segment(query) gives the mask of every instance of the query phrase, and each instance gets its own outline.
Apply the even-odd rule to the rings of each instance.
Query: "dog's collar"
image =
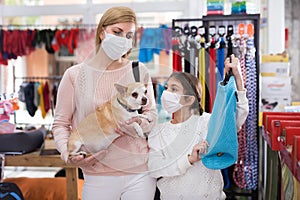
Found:
[[[135,112],[139,110],[140,109],[132,109],[127,106],[124,104],[117,98],[118,103],[129,112]]]

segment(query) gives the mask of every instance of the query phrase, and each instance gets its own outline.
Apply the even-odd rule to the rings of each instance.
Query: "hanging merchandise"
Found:
[[[182,34],[183,31],[181,27],[177,26],[175,27],[173,27],[173,32],[172,43],[173,53],[172,55],[173,71],[177,71],[181,72],[182,70],[182,51],[183,45],[181,40]]]
[[[247,96],[249,103],[249,113],[246,122],[247,143],[246,160],[245,162],[246,174],[247,189],[257,189],[258,181],[258,168],[257,170],[258,162],[258,139],[257,135],[258,129],[257,125],[258,123],[257,100],[256,98],[258,94],[257,91],[257,69],[255,57],[255,52],[256,50],[254,44],[254,29],[253,24],[248,24],[247,27],[248,40],[247,40],[246,65],[246,78],[247,82],[246,86],[247,92]]]
[[[234,137],[239,148],[235,148],[236,152],[234,157],[235,163],[233,160],[226,166],[223,165],[221,170],[224,182],[224,190],[228,196],[251,196],[256,200],[258,196],[258,172],[259,168],[258,161],[258,103],[259,97],[257,92],[259,79],[257,72],[259,63],[259,52],[254,50],[259,48],[259,25],[260,19],[259,15],[242,15],[204,16],[200,19],[174,19],[172,26],[180,28],[198,26],[198,41],[200,45],[198,56],[196,55],[199,70],[197,74],[202,90],[201,105],[206,112],[212,111],[206,108],[211,108],[208,100],[211,96],[212,110],[214,114],[214,109],[218,96],[219,84],[222,80],[224,76],[224,61],[226,57],[232,54],[239,58],[240,62],[243,81],[247,92],[247,97],[249,101],[249,116],[238,133],[235,131]],[[226,152],[220,150],[213,155],[219,155],[219,160]],[[190,69],[190,67],[182,66],[183,71]],[[227,76],[229,81],[235,78]],[[215,68],[215,75],[211,73]],[[218,127],[217,122],[213,126]],[[228,150],[233,146],[232,145],[226,149]],[[214,89],[214,84],[218,86]],[[216,95],[214,100],[214,90]],[[210,148],[215,145],[210,144]],[[182,62],[183,66],[187,63]],[[213,138],[208,136],[207,139]],[[214,138],[218,137],[214,134]],[[204,158],[203,163],[206,162]],[[216,167],[216,165],[210,167]]]
[[[208,126],[208,131],[206,139],[209,144],[208,148],[207,153],[202,156],[202,161],[204,165],[208,168],[213,169],[224,169],[234,164],[237,159],[238,155],[238,144],[236,132],[236,104],[237,100],[236,89],[235,81],[233,76],[231,76],[228,82],[225,86],[221,84],[222,82],[219,83],[216,96],[216,101],[213,108],[210,120]]]
[[[155,54],[159,55],[161,51],[165,50],[166,51],[168,52],[170,47],[169,44],[172,40],[171,35],[165,34],[165,30],[167,30],[167,33],[169,28],[168,29],[167,25],[160,25],[160,27],[158,28],[143,28],[143,31],[141,35],[139,50],[139,54],[138,57],[139,61],[144,62],[144,63],[152,61]]]
[[[240,131],[238,133],[238,139],[239,147],[238,158],[237,162],[234,167],[233,174],[233,179],[236,185],[240,188],[241,188],[245,189],[247,184],[245,176],[245,163],[247,147],[246,141],[247,142],[246,128],[245,124],[243,124]],[[244,35],[245,35],[245,24],[241,22],[238,26],[239,42],[239,58],[240,64],[243,80],[245,85],[247,85],[246,80],[246,70],[245,61],[246,45],[245,41],[246,39]]]
[[[19,87],[17,94],[19,98],[13,98],[10,100],[15,110],[18,108],[18,101],[25,103],[25,107],[31,117],[33,117],[36,115],[36,111],[39,110],[43,119],[44,119],[49,111],[51,111],[54,117],[54,108],[56,104],[56,99],[57,89],[62,76],[50,76],[40,77],[30,76],[18,77],[14,75],[13,81],[15,85],[17,79],[23,80],[22,84]],[[14,116],[14,120],[15,124],[18,124],[17,119],[17,111]]]
[[[199,33],[201,37],[200,43],[201,45],[199,53],[199,75],[198,75],[201,85],[202,90],[201,99],[201,106],[204,110],[205,108],[205,95],[206,93],[205,88],[206,90],[205,73],[206,64],[205,59],[205,50],[206,46],[205,39],[205,27],[203,26],[201,27],[199,27]]]
[[[196,26],[192,26],[190,29],[190,35],[187,37],[189,38],[188,41],[189,42],[188,45],[190,58],[189,59],[190,63],[190,67],[189,72],[195,76],[198,72],[198,68],[197,70],[198,65],[197,61],[198,49],[200,48],[200,44],[196,41],[196,37],[198,33],[198,28]]]
[[[209,31],[210,39],[211,37],[209,52],[210,57],[209,64],[209,84],[210,100],[210,107],[209,112],[213,111],[212,110],[212,107],[214,103],[216,92],[216,54],[215,43],[216,27],[214,26],[210,26]]]
[[[185,25],[183,29],[183,33],[185,37],[184,46],[183,54],[184,56],[184,71],[190,73],[190,53],[189,40],[188,40],[190,33],[190,29],[188,25]]]
[[[224,68],[225,52],[226,44],[224,36],[225,36],[225,27],[224,25],[220,25],[218,28],[218,32],[219,38],[218,37],[217,59],[217,68],[218,72],[216,78],[216,83],[219,83],[224,75]]]
[[[25,25],[10,25],[6,26],[2,25],[0,27],[0,64],[7,65],[9,59],[15,59],[19,56],[24,56],[28,55],[38,48],[44,48],[50,54],[56,54],[59,56],[74,56],[74,51],[77,47],[79,34],[81,31],[86,29],[84,25],[69,25],[65,26],[59,29],[57,26],[51,28],[51,24],[47,29],[41,29],[37,24],[36,26],[30,25],[29,26]],[[87,25],[90,26],[96,26],[94,25]]]

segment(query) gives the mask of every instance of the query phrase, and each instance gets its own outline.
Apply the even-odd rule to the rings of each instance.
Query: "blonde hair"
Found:
[[[118,23],[131,22],[133,22],[137,28],[137,20],[135,12],[130,8],[129,7],[121,6],[116,6],[118,7],[113,7],[109,9],[105,12],[101,18],[97,28],[96,39],[96,52],[98,52],[100,46],[102,41],[101,42],[101,38],[99,36],[105,27],[111,25]]]

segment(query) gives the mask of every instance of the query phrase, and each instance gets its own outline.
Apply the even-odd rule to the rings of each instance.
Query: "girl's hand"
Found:
[[[133,137],[139,137],[132,123],[137,122],[135,123],[141,124],[142,122],[140,118],[138,117],[134,117],[125,122],[118,122],[119,126],[120,127],[116,128],[115,132],[121,135],[129,135]]]
[[[194,145],[191,155],[188,156],[188,159],[191,164],[192,164],[200,160],[201,159],[200,154],[206,153],[207,152],[208,142],[205,140],[203,140],[203,141],[195,145]]]
[[[67,161],[67,164],[74,165],[80,167],[91,167],[95,166],[95,164],[105,156],[107,152],[107,150],[102,150],[98,152],[94,154],[93,154],[90,156],[86,157],[82,155],[74,156],[70,157]]]
[[[240,59],[236,58],[233,54],[229,57],[231,57],[231,61],[230,63],[230,58],[226,58],[225,61],[225,67],[224,71],[225,75],[230,69],[232,69],[232,73],[235,79],[236,84],[237,88],[237,90],[241,91],[244,90],[244,86],[242,76],[239,60]]]

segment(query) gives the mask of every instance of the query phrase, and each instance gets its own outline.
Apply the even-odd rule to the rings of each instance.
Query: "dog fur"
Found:
[[[105,103],[97,108],[96,111],[90,114],[82,120],[76,129],[71,132],[68,142],[68,148],[69,156],[84,155],[95,153],[107,148],[114,140],[120,136],[119,134],[115,133],[115,130],[118,126],[118,122],[124,122],[136,116],[148,119],[149,120],[147,116],[138,113],[138,110],[144,105],[148,104],[148,98],[146,97],[147,85],[150,76],[147,74],[144,79],[144,83],[136,82],[124,86],[119,84],[115,84],[117,94]],[[139,137],[144,137],[144,133],[138,123],[134,122],[133,125]]]

